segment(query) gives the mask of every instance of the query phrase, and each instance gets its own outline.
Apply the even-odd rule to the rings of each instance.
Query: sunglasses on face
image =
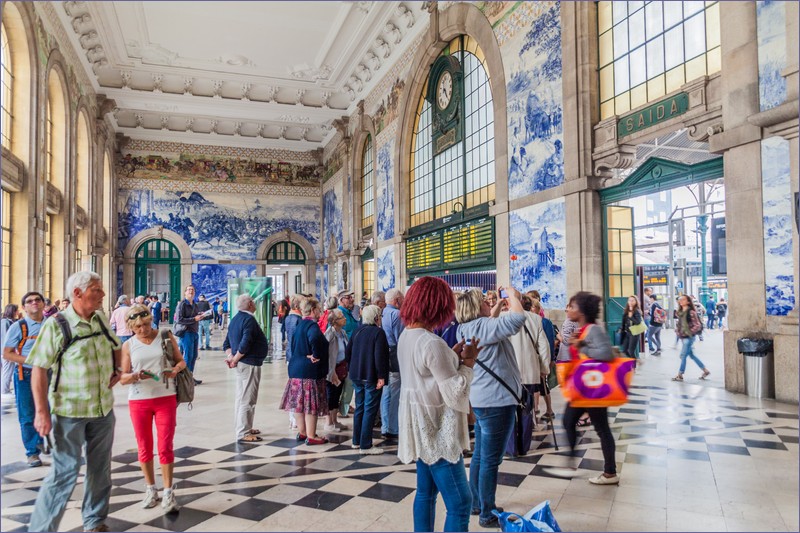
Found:
[[[141,312],[129,315],[126,320],[135,320],[139,318],[142,318],[150,316],[150,312],[148,311],[141,311]]]
[[[37,297],[35,298],[28,299],[23,302],[27,305],[28,304],[41,303],[43,300],[41,298]]]

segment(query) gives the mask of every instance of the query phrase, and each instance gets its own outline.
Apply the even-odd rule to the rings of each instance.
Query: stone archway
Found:
[[[153,239],[163,239],[176,246],[180,254],[181,276],[181,285],[184,286],[191,282],[192,254],[190,247],[180,235],[161,226],[156,226],[139,232],[130,238],[123,252],[122,258],[123,266],[123,292],[132,295],[135,291],[135,268],[136,260],[135,256],[139,247],[147,241]]]
[[[315,283],[316,275],[315,269],[316,265],[316,254],[313,245],[306,238],[290,229],[285,229],[274,234],[266,238],[257,249],[256,258],[259,261],[266,261],[267,254],[272,246],[280,242],[288,241],[295,243],[300,246],[305,254],[306,259],[303,271],[303,293],[314,293],[316,289]],[[263,267],[259,267],[262,268],[262,275],[264,274]]]

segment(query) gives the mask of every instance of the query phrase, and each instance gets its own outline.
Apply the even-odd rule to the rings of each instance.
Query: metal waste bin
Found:
[[[738,351],[744,355],[745,365],[745,391],[748,396],[759,398],[774,398],[773,340],[769,339],[755,338],[742,338],[737,341]]]

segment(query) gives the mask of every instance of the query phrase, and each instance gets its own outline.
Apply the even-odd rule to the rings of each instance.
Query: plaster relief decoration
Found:
[[[762,141],[761,146],[765,268],[766,300],[766,310],[768,315],[787,315],[796,305],[794,286],[792,227],[792,199],[790,181],[790,154],[789,141],[779,137],[772,137]]]
[[[565,234],[565,200],[561,198],[511,212],[509,217],[510,267],[510,277],[512,285],[521,291],[538,290],[542,297],[542,303],[545,308],[564,309],[566,305]]]
[[[394,237],[394,190],[393,161],[394,139],[380,146],[377,152],[376,193],[376,231],[378,240],[387,240]]]
[[[119,177],[128,178],[176,180],[196,182],[230,182],[252,184],[263,184],[267,183],[289,185],[313,186],[319,184],[320,173],[316,164],[307,165],[271,160],[242,159],[220,156],[205,156],[182,154],[177,158],[164,155],[133,155],[129,153],[116,159],[116,172]]]
[[[756,2],[758,49],[760,110],[765,111],[783,103],[786,97],[786,80],[780,73],[786,66],[786,46],[785,19],[786,15],[785,2],[769,0]]]
[[[520,2],[512,1],[501,1],[493,0],[491,1],[481,1],[475,2],[476,7],[482,11],[489,21],[493,28],[499,24],[510,14],[517,8]]]
[[[558,2],[523,2],[495,28],[507,73],[509,161],[509,199],[515,199],[560,185],[564,180],[563,134],[562,119],[563,114],[560,9]]]
[[[228,281],[232,279],[254,277],[256,274],[256,265],[252,264],[194,264],[192,267],[192,283],[196,288],[198,297],[201,294],[205,295],[207,300],[213,302],[215,298],[219,297],[221,299],[227,298],[228,285]]]
[[[343,184],[340,179],[335,185],[323,194],[323,230],[324,232],[323,245],[324,254],[328,254],[332,249],[336,252],[342,252],[343,248],[343,217],[342,212],[343,188]]]
[[[389,247],[378,251],[376,258],[377,280],[377,290],[386,291],[396,287],[396,272],[394,262],[394,249]]]
[[[118,193],[118,249],[123,250],[130,239],[139,232],[159,225],[180,235],[190,247],[193,259],[230,259],[241,260],[256,259],[257,249],[267,237],[286,229],[291,229],[305,238],[313,245],[318,254],[320,207],[316,198],[240,195],[191,191],[135,190],[120,189]]]

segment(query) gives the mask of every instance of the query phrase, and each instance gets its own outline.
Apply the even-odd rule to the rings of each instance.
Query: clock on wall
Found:
[[[432,106],[432,139],[434,155],[438,154],[462,140],[463,124],[463,71],[459,60],[451,55],[439,57],[433,64],[430,70],[428,88],[426,98]]]

